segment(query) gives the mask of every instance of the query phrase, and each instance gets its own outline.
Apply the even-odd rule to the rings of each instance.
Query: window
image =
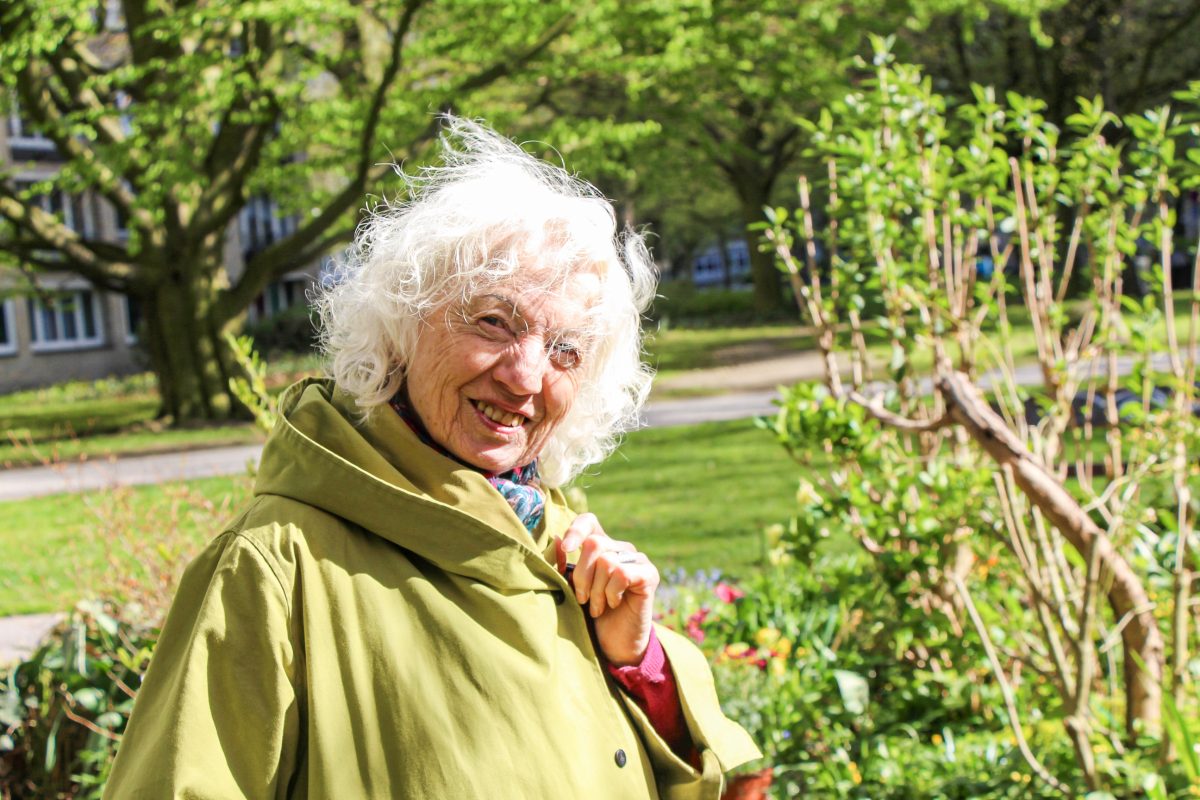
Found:
[[[13,303],[10,299],[0,300],[0,355],[11,355],[16,353],[17,349],[15,330],[14,309]]]
[[[139,332],[142,321],[142,315],[140,301],[127,295],[124,299],[125,318],[126,328],[125,340],[127,344],[134,344],[138,342],[139,338]]]
[[[125,23],[120,0],[105,0],[104,6],[105,14],[104,26],[106,30],[113,32],[120,32],[125,30]]]
[[[244,258],[248,260],[264,249],[293,233],[297,227],[296,216],[280,216],[278,205],[274,201],[262,196],[257,196],[250,199],[239,215],[239,229]]]
[[[21,116],[19,108],[15,100],[11,104],[6,124],[6,129],[9,146],[14,160],[33,160],[51,158],[57,153],[52,141],[41,133],[35,130],[26,119]]]
[[[295,305],[307,302],[305,291],[308,284],[308,279],[291,277],[268,285],[265,290],[256,297],[249,310],[249,319],[253,322],[266,319],[282,312]]]
[[[103,343],[100,313],[97,295],[92,291],[86,289],[52,293],[48,296],[29,298],[28,307],[33,347],[34,351],[66,350],[97,346]]]
[[[95,228],[91,215],[86,212],[85,206],[81,195],[73,195],[60,188],[47,193],[33,195],[25,199],[29,204],[59,217],[68,228],[86,238],[93,238]],[[28,191],[33,185],[32,181],[16,181],[18,191],[23,192]]]

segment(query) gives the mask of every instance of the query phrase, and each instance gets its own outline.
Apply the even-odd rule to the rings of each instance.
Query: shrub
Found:
[[[673,325],[685,327],[699,327],[755,324],[769,321],[794,322],[794,315],[783,311],[764,314],[755,310],[752,288],[725,289],[721,288],[698,289],[689,281],[671,281],[661,284],[649,314],[651,319],[661,325]]]
[[[872,572],[865,553],[824,554],[801,569],[772,569],[735,587],[712,575],[670,580],[663,592],[666,622],[693,638],[710,657],[724,711],[750,731],[774,771],[773,796],[783,798],[989,798],[1058,796],[1033,780],[996,708],[1000,695],[978,653],[968,648],[931,655],[910,625],[921,616]],[[1071,771],[1072,753],[1058,749],[1050,758],[1056,769]]]
[[[28,658],[6,673],[0,673],[0,796],[8,800],[86,800],[100,796],[158,633],[156,625],[146,619],[144,609],[134,604],[121,608],[93,602],[79,604],[66,622]]]
[[[268,355],[276,355],[286,353],[308,353],[315,349],[317,336],[313,311],[305,304],[301,303],[290,307],[276,314],[254,322],[249,322],[244,326],[243,334],[253,339],[255,350]]]

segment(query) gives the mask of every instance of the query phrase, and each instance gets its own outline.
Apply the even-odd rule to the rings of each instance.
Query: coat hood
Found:
[[[277,495],[296,500],[347,520],[431,562],[444,571],[476,579],[504,591],[568,591],[568,585],[552,564],[554,537],[562,535],[573,516],[556,490],[548,492],[545,520],[532,536],[500,495],[481,474],[441,454],[421,442],[400,417],[386,408],[375,409],[364,422],[353,398],[326,379],[307,379],[290,387],[280,399],[280,417],[265,446],[254,489],[255,495]]]

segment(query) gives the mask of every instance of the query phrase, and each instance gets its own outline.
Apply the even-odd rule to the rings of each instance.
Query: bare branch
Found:
[[[994,675],[1001,689],[1008,714],[1011,729],[1017,741],[1018,748],[1026,762],[1045,783],[1057,791],[1070,795],[1069,789],[1055,778],[1040,762],[1030,748],[1022,728],[1015,695],[987,631],[986,625],[979,614],[968,590],[960,577],[953,575],[951,579],[968,612],[974,626],[982,641]]]
[[[891,427],[910,433],[930,433],[944,428],[954,423],[950,414],[945,414],[935,419],[929,420],[917,420],[904,417],[889,411],[882,406],[882,398],[869,399],[857,391],[845,392],[845,397],[863,408],[878,420]]]

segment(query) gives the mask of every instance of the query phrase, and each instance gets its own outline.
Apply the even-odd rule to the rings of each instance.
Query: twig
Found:
[[[69,704],[73,702],[65,693],[61,693],[64,698],[67,702],[62,707],[64,714],[72,721],[97,734],[116,742],[121,742],[122,736],[111,731],[102,728],[96,725],[91,721],[83,717],[76,715],[71,709]]]
[[[953,421],[947,413],[935,419],[929,420],[916,420],[901,416],[883,408],[881,399],[871,400],[856,391],[851,391],[843,394],[848,399],[862,407],[878,420],[891,427],[910,433],[928,433],[936,431],[951,425]]]
[[[982,642],[993,672],[1000,686],[1009,718],[1010,727],[1017,741],[1018,748],[1028,765],[1048,786],[1066,795],[1071,795],[1068,787],[1056,779],[1040,762],[1030,748],[1022,729],[1016,703],[1016,699],[984,623],[963,581],[957,576],[952,576],[951,579],[963,602]]]

